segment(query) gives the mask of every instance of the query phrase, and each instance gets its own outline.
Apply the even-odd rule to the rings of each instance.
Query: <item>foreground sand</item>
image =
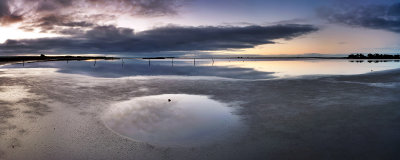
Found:
[[[400,98],[400,71],[396,70],[379,72],[361,75],[347,76],[312,77],[304,78],[249,81],[244,80],[173,77],[154,77],[100,78],[79,75],[59,73],[56,69],[0,69],[0,89],[2,93],[0,100],[0,159],[39,159],[183,159],[326,159],[399,159],[400,133]],[[113,103],[141,96],[164,94],[183,94],[209,95],[213,99],[222,102],[240,104],[241,108],[236,114],[241,115],[247,127],[245,133],[223,142],[195,147],[162,147],[134,141],[117,135],[105,127],[101,119],[104,110]]]

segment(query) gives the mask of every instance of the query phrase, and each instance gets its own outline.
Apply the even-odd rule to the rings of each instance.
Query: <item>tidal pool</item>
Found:
[[[145,142],[153,145],[168,146],[195,146],[215,143],[236,135],[243,129],[243,125],[240,116],[234,114],[235,107],[213,100],[206,96],[202,95],[172,94],[157,95],[134,98],[130,100],[113,104],[103,115],[103,121],[107,127],[118,134],[132,139],[136,141]]]

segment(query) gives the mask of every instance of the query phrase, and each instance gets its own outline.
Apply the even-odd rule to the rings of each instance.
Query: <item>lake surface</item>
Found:
[[[400,68],[400,64],[399,60],[358,60],[336,59],[311,59],[289,60],[247,59],[240,60],[236,59],[176,59],[160,60],[154,59],[150,60],[130,59],[122,60],[110,60],[106,61],[102,60],[90,61],[65,61],[61,62],[55,61],[46,62],[24,63],[3,66],[0,68],[57,68],[59,72],[63,73],[82,74],[92,76],[113,78],[135,76],[202,76],[241,79],[259,79],[282,78],[290,78],[302,76],[329,75],[350,75],[367,73],[373,71],[379,71]]]
[[[151,60],[125,59],[110,61],[57,61],[9,64],[0,66],[0,159],[175,159],[348,159],[399,159],[400,133],[400,98],[400,63],[396,61],[380,61],[333,59],[259,59],[255,60],[221,59],[197,59]]]

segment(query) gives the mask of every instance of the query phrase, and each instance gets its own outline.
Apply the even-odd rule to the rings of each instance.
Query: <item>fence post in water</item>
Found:
[[[171,64],[172,62],[172,67],[174,67],[174,58],[172,58]]]
[[[196,66],[196,58],[194,58],[194,66]]]
[[[148,64],[150,68],[151,63],[150,65],[150,59],[148,59]]]

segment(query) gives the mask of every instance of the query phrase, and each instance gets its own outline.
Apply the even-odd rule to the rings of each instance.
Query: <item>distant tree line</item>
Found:
[[[373,59],[375,60],[371,59],[366,61],[369,63],[377,63],[392,62],[400,62],[400,60],[396,60],[386,59],[385,60],[379,59],[381,60]],[[361,60],[351,60],[348,62],[355,63],[353,62],[358,63],[362,63],[366,60],[359,59]]]
[[[352,54],[348,55],[347,59],[400,59],[400,55],[399,54],[395,55],[385,54],[370,54],[372,53],[366,55],[368,56],[363,55],[365,54]]]

